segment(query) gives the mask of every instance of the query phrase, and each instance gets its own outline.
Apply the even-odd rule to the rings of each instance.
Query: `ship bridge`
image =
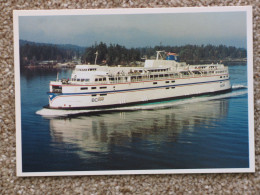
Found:
[[[168,52],[162,51],[157,51],[157,55],[156,60],[146,60],[145,63],[144,67],[147,68],[159,67],[166,68],[171,68],[171,70],[177,70],[177,68],[184,67],[188,65],[184,62],[179,62],[179,56],[175,53]],[[167,54],[166,59],[164,59],[163,55],[161,53]]]

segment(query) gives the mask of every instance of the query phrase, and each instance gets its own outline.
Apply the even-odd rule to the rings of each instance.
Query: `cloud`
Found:
[[[83,46],[88,46],[96,42],[115,43],[121,44],[129,47],[150,46],[157,45],[161,42],[164,44],[176,44],[180,45],[187,44],[208,44],[212,43],[219,44],[227,43],[242,47],[246,42],[246,12],[217,12],[215,13],[189,13],[167,14],[144,14],[122,15],[92,15],[70,16],[20,16],[19,21],[20,39],[39,42],[70,44],[75,44]],[[231,41],[226,41],[230,39]]]

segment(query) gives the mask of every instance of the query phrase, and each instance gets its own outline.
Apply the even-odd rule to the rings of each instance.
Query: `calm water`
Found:
[[[45,118],[34,113],[48,103],[47,95],[49,80],[56,80],[56,72],[25,72],[21,73],[22,115],[22,162],[23,172],[60,171],[116,170],[168,169],[215,168],[249,168],[249,160],[247,102],[247,89],[242,86],[247,86],[246,66],[230,66],[231,81],[235,91],[228,94],[213,97],[191,98],[183,100],[158,103],[124,109],[104,112],[73,115],[67,117]],[[70,71],[62,71],[58,74],[66,78],[70,75]]]

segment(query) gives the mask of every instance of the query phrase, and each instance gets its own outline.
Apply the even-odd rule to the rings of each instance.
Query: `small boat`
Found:
[[[151,102],[157,102],[166,100],[175,99],[201,95],[226,92],[231,90],[230,78],[228,68],[222,64],[209,64],[189,65],[184,62],[179,62],[179,56],[175,53],[166,53],[166,58],[163,58],[164,51],[157,51],[156,59],[146,60],[143,67],[129,67],[115,66],[117,67],[96,65],[96,63],[92,65],[77,65],[73,71],[70,79],[58,79],[55,81],[50,81],[49,85],[50,89],[48,93],[49,97],[49,105],[45,107],[52,109],[88,109],[107,108],[140,104]]]

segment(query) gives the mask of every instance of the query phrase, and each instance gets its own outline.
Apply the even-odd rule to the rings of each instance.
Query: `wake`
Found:
[[[232,90],[237,89],[247,89],[247,86],[245,85],[239,84],[236,84],[232,85]]]

